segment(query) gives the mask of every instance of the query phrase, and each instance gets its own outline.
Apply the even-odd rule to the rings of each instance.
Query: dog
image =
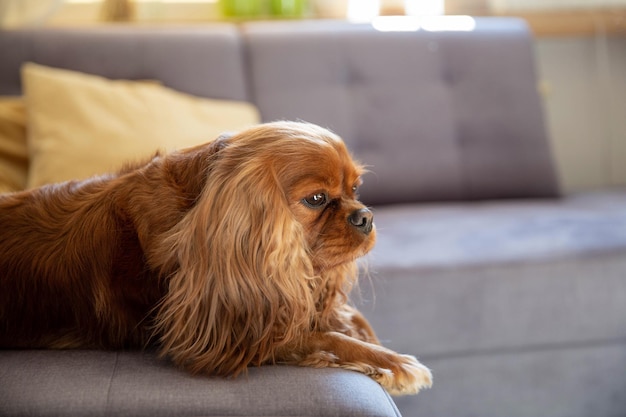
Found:
[[[57,184],[0,196],[0,348],[98,349],[124,349],[156,345],[161,355],[187,371],[219,376],[236,376],[251,366],[271,364],[345,368],[369,375],[393,395],[413,394],[431,385],[432,373],[413,356],[400,354],[381,346],[368,321],[349,303],[348,295],[358,276],[356,260],[372,249],[377,235],[372,212],[357,199],[363,168],[354,162],[340,136],[309,123],[284,121],[262,124],[196,147],[155,156],[147,162],[122,169],[119,173]]]

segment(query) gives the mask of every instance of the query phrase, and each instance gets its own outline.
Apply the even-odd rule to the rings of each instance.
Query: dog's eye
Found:
[[[319,208],[323,206],[327,203],[328,199],[326,194],[324,193],[317,193],[303,199],[302,202],[307,206],[311,208]]]

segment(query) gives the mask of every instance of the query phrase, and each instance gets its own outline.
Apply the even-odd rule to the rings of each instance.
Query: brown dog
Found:
[[[191,372],[234,376],[250,365],[281,363],[317,367],[339,367],[359,371],[371,376],[393,394],[415,393],[431,384],[431,372],[411,356],[398,354],[381,346],[365,318],[347,303],[347,295],[357,276],[356,259],[372,249],[376,238],[372,213],[356,199],[362,169],[354,163],[340,138],[325,129],[305,123],[279,122],[260,126],[205,145],[153,158],[148,163],[111,175],[0,196],[0,346],[7,348],[114,348],[141,347],[154,342],[163,354]]]

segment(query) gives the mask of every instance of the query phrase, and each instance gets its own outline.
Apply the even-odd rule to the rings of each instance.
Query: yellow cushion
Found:
[[[22,78],[28,111],[30,169],[27,187],[73,179],[82,179],[93,175],[115,171],[129,162],[150,158],[157,150],[170,151],[211,141],[225,131],[237,131],[259,122],[258,110],[249,103],[198,98],[172,90],[158,84],[120,80],[109,80],[101,77],[28,63],[22,67]]]
[[[26,138],[26,112],[24,104],[21,98],[13,97],[0,97],[0,192],[10,192],[22,190],[26,186],[28,170],[28,156]]]

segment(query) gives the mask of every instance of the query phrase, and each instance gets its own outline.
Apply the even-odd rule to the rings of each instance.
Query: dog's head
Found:
[[[180,268],[170,283],[170,295],[164,308],[179,313],[191,299],[204,307],[189,306],[186,314],[172,319],[179,321],[196,320],[205,334],[185,335],[186,341],[174,342],[186,345],[198,340],[211,341],[217,351],[237,349],[237,345],[258,346],[236,364],[228,364],[234,367],[250,361],[265,361],[277,344],[290,344],[304,330],[324,321],[320,316],[328,315],[337,303],[345,302],[345,295],[355,278],[355,260],[373,248],[376,235],[372,212],[357,200],[363,168],[354,162],[341,139],[326,129],[308,123],[276,122],[254,127],[208,145],[212,149],[203,187],[195,205],[183,219],[167,242],[168,251]]]
[[[362,182],[363,168],[353,160],[340,137],[327,130],[313,124],[288,122],[277,122],[258,126],[227,139],[220,156],[223,163],[228,160],[237,161],[237,166],[230,172],[234,175],[242,175],[248,179],[249,185],[242,196],[246,199],[243,203],[260,217],[251,220],[258,226],[271,220],[275,216],[288,216],[296,223],[295,227],[301,226],[310,260],[317,274],[327,270],[352,261],[368,252],[375,243],[375,231],[372,212],[358,201],[358,189]]]

